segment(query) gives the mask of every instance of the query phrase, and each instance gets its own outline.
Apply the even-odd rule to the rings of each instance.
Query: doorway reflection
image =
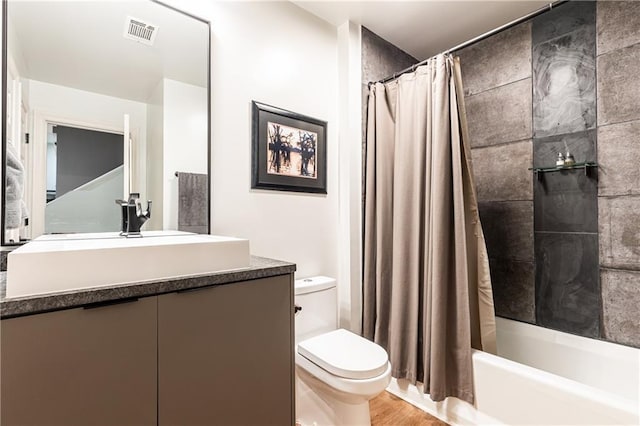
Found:
[[[99,232],[118,231],[120,223],[117,209],[113,208],[113,200],[121,197],[124,177],[124,146],[122,134],[98,130],[47,123],[47,152],[45,224],[45,234],[84,232]]]

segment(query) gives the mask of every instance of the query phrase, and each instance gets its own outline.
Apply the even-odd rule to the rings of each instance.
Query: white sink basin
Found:
[[[124,238],[115,233],[49,235],[37,238],[8,254],[6,298],[9,298],[129,283],[196,275],[250,267],[249,241],[245,239],[171,231],[143,231],[143,238]]]

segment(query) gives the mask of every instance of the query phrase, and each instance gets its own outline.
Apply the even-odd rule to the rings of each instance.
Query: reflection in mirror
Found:
[[[44,229],[45,233],[101,232],[112,231],[120,226],[119,217],[110,209],[97,209],[93,212],[85,211],[84,206],[100,205],[102,200],[109,200],[118,198],[122,192],[124,183],[123,150],[123,138],[122,134],[47,123],[46,180],[46,199]]]
[[[5,2],[6,68],[4,160],[3,245],[29,240],[44,234],[119,231],[121,210],[114,200],[127,199],[130,192],[140,193],[141,200],[153,200],[153,212],[144,230],[180,230],[209,233],[209,23],[154,1],[30,1],[10,0]]]

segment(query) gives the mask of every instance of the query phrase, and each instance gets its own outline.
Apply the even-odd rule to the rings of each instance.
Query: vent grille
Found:
[[[148,45],[153,45],[157,33],[158,27],[152,24],[143,21],[137,18],[129,17],[128,16],[125,24],[124,37],[131,40]]]

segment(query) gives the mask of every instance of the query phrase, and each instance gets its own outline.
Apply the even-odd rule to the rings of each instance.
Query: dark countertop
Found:
[[[6,271],[7,267],[7,257],[9,253],[17,247],[18,246],[0,246],[0,271]]]
[[[143,297],[208,286],[219,285],[292,273],[296,271],[296,265],[292,263],[260,257],[252,256],[250,267],[242,270],[224,271],[218,273],[144,282],[123,284],[63,292],[43,294],[16,298],[6,298],[6,272],[0,272],[0,319],[8,318],[71,308],[120,300]]]

